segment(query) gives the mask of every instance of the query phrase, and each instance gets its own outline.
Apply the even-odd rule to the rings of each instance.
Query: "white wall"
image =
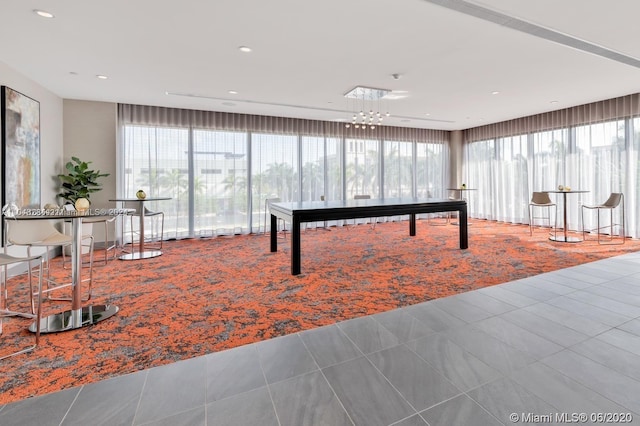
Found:
[[[103,190],[93,193],[90,197],[92,208],[104,208],[115,207],[115,203],[107,201],[116,197],[116,128],[117,104],[113,103],[64,99],[64,164],[74,156],[83,161],[89,162],[92,169],[111,174],[100,180],[103,185]],[[105,241],[104,226],[97,225],[93,228],[93,233],[96,243]],[[109,235],[109,239],[113,240],[113,235]]]
[[[452,188],[458,188],[463,183],[462,170],[463,153],[462,134],[461,130],[451,131],[450,148],[450,164],[449,187]]]
[[[4,64],[0,61],[0,84],[7,86],[40,102],[41,172],[41,199],[42,205],[55,200],[59,184],[56,176],[62,169],[63,147],[63,100],[50,91]],[[17,250],[11,247],[10,252],[16,254],[26,254],[26,250]]]

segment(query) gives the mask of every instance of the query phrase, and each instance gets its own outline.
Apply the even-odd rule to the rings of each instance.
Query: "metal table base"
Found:
[[[549,240],[558,242],[575,243],[581,242],[584,241],[580,238],[561,235],[559,236],[551,236],[550,235]]]
[[[155,250],[151,251],[137,252],[125,254],[119,257],[120,260],[136,260],[152,258],[162,255],[162,251],[158,250]]]
[[[52,333],[72,330],[77,329],[95,324],[116,314],[119,310],[118,306],[112,305],[93,305],[91,306],[86,306],[76,310],[70,310],[48,316],[40,319],[40,333]],[[36,323],[34,322],[29,327],[29,331],[36,332]]]

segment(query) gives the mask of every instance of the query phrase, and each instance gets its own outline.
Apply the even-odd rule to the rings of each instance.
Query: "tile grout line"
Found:
[[[447,380],[455,388],[459,390],[460,394],[464,394],[469,391],[475,389],[493,381],[498,379],[491,379],[485,382],[473,387],[466,391],[461,389],[447,377],[436,367],[426,359],[414,350],[409,347],[405,342],[405,345],[409,350],[435,370]],[[456,343],[452,341],[447,337],[443,336],[448,341],[452,344],[459,348],[460,350],[469,355],[483,364],[488,367],[500,374],[501,378],[506,376],[505,374],[498,370],[492,367],[470,352]],[[419,340],[418,338],[413,340]]]
[[[278,426],[282,426],[273,398],[270,386],[263,367],[262,359],[260,355],[260,352],[256,344],[255,348],[259,363],[260,367],[265,383],[267,390],[274,412]]]
[[[586,301],[586,302],[582,300],[569,297],[571,299],[591,306],[596,307],[609,312],[622,316],[627,317],[625,323],[630,319],[634,319],[638,316],[630,316],[627,314],[612,310],[605,306],[595,304],[590,301]],[[640,314],[640,307],[621,302],[614,299],[589,292],[585,290],[579,290],[587,293],[593,296],[608,300],[609,301],[619,303],[628,306],[632,308],[638,309],[638,313]],[[569,294],[577,293],[573,292]]]
[[[204,404],[204,424],[207,425],[208,417],[208,407],[209,379],[208,381],[209,373],[209,359],[212,353],[208,353],[210,354],[205,355],[205,381]]]
[[[148,377],[149,373],[149,369],[145,371],[145,375],[143,385],[138,398],[138,402],[135,409],[134,416],[132,420],[131,425],[134,426],[136,425],[136,418],[137,418],[142,399],[142,397],[147,386]]]
[[[630,412],[634,412],[625,406],[620,403],[613,400],[607,396],[601,393],[597,390],[579,381],[559,370],[553,366],[546,363],[541,360],[537,362],[550,369],[563,376],[570,381],[596,394],[615,405],[622,407],[626,409]],[[589,358],[574,351],[570,351],[578,355],[583,357],[593,362],[596,362]],[[549,357],[545,357],[544,359]]]
[[[384,379],[394,390],[408,405],[414,412],[408,417],[411,417],[416,414],[419,414],[419,412],[405,397],[376,366],[372,363],[368,357],[352,339],[339,327],[338,327],[345,336],[356,348],[361,353],[364,358]],[[387,330],[384,326],[377,321],[371,316],[362,318],[370,318],[376,323],[380,326]],[[379,352],[393,347],[401,345],[401,342],[397,345],[392,346],[385,348],[383,348],[378,351],[372,352],[373,353]],[[395,337],[397,336],[391,334]]]
[[[62,426],[71,409],[77,400],[82,391],[83,390],[84,390],[85,385],[82,385],[75,396],[73,400],[70,404],[62,418],[59,425]]]
[[[347,417],[351,422],[353,426],[355,426],[355,423],[351,416],[346,409],[343,403],[335,391],[335,390],[324,374],[323,369],[319,365],[315,357],[306,344],[300,335],[302,333],[298,331],[298,335],[301,341],[305,348],[312,358],[314,362],[318,368],[318,370],[327,384],[331,390],[336,399],[347,416]],[[337,363],[332,365],[338,365],[342,363]],[[347,362],[351,360],[356,358],[351,359],[343,362]],[[340,331],[339,327],[335,327]],[[324,368],[328,368],[332,366],[328,366]],[[355,347],[359,350],[359,348]]]

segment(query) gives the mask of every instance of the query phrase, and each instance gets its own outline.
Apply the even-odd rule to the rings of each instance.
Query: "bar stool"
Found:
[[[556,204],[552,202],[547,192],[533,192],[531,200],[529,204],[528,212],[529,214],[529,225],[530,235],[533,235],[533,221],[536,219],[544,219],[544,216],[540,217],[534,216],[534,208],[543,208],[547,209],[547,214],[546,218],[548,222],[548,227],[551,228],[550,216],[550,212],[552,207],[554,208],[554,232],[557,232],[557,208]]]
[[[7,219],[5,222],[5,233],[4,237],[5,247],[11,245],[27,247],[27,257],[32,257],[32,248],[43,248],[45,251],[43,257],[43,268],[44,274],[43,279],[46,284],[46,289],[43,289],[43,293],[46,293],[49,299],[54,300],[70,301],[72,297],[52,297],[49,293],[63,288],[72,286],[71,282],[65,283],[59,283],[51,278],[51,252],[58,248],[62,249],[63,257],[63,268],[66,262],[64,250],[71,245],[72,240],[71,236],[64,234],[57,230],[53,224],[48,220],[15,220]],[[93,252],[93,236],[84,236],[82,241],[88,241],[89,261],[87,266],[89,267],[89,277],[82,280],[83,284],[88,282],[88,296],[83,301],[91,299],[93,266],[92,262]]]
[[[134,218],[139,223],[140,213],[138,209],[129,215],[130,219],[131,240],[132,247],[135,246],[135,234],[140,238],[145,238],[145,245],[154,250],[161,250],[163,245],[164,227],[164,213],[161,211],[155,211],[149,210],[145,205],[144,210],[144,217],[148,218],[152,221],[151,224],[149,236],[145,235],[140,235],[140,231],[134,230]],[[158,221],[160,224],[160,228],[158,233],[157,226]]]
[[[29,352],[35,349],[39,343],[40,335],[40,331],[42,292],[43,260],[42,256],[15,257],[4,253],[0,253],[0,266],[2,267],[0,283],[0,335],[3,335],[3,322],[5,317],[14,317],[16,316],[35,320],[35,339],[33,344],[5,354],[0,354],[0,360],[21,354]],[[31,312],[13,311],[8,308],[7,296],[8,266],[26,264],[28,271]],[[37,288],[34,292],[32,275],[34,261],[38,266],[38,275]],[[34,306],[34,295],[37,295],[37,306]]]
[[[623,193],[611,193],[608,199],[604,203],[596,205],[583,205],[581,212],[583,240],[585,239],[586,230],[584,224],[584,213],[585,209],[591,210],[595,210],[597,214],[597,220],[596,218],[597,227],[588,231],[596,231],[598,244],[624,244],[626,239],[625,226],[625,216],[624,197]],[[609,225],[601,226],[600,219],[600,212],[603,210],[608,210],[610,214],[610,220]],[[619,206],[621,207],[621,223],[614,223],[613,216],[613,210]],[[621,242],[614,242],[614,227],[619,225],[621,232]],[[602,242],[601,235],[603,229],[609,229],[609,233],[608,242]]]
[[[104,256],[103,260],[105,265],[107,264],[109,259],[115,259],[116,255],[115,248],[116,250],[117,244],[115,234],[115,229],[113,239],[110,243],[109,236],[109,228],[110,224],[115,224],[116,216],[103,216],[105,217],[88,218],[83,220],[83,223],[92,224],[98,224],[102,223],[104,226],[104,235],[105,239],[104,244]],[[110,258],[109,253],[111,251],[113,251],[113,254]]]

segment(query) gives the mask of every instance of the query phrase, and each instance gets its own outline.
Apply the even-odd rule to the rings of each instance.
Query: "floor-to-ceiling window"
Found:
[[[251,168],[250,172],[253,221],[255,230],[265,229],[267,225],[265,221],[266,199],[278,199],[282,202],[299,200],[298,174],[298,137],[293,135],[254,133],[251,136]]]
[[[345,173],[346,199],[352,199],[356,195],[367,195],[377,199],[380,195],[380,166],[379,141],[374,139],[347,139],[345,142]]]
[[[276,198],[283,201],[352,199],[356,195],[369,195],[373,198],[421,195],[436,196],[443,193],[449,170],[448,132],[418,129],[400,129],[381,126],[365,135],[347,130],[343,124],[303,120],[199,111],[178,110],[134,105],[119,105],[120,138],[119,149],[118,196],[132,198],[140,187],[151,196],[164,196],[172,199],[152,207],[165,212],[165,238],[177,238],[267,231],[269,226],[266,200]]]
[[[392,141],[383,141],[384,148],[383,163],[383,180],[384,178],[383,192],[384,196],[389,198],[400,197],[409,197],[413,195],[413,148],[414,144],[410,142]]]
[[[448,186],[447,177],[448,165],[442,161],[449,158],[449,149],[447,144],[437,143],[428,143],[420,142],[416,144],[415,178],[416,184],[415,196],[419,197],[434,198],[438,198],[442,199],[446,198],[446,187]]]
[[[463,182],[471,191],[467,191],[461,196],[470,197],[474,199],[469,200],[468,213],[471,217],[475,217],[495,220],[498,214],[495,210],[494,198],[495,174],[496,162],[495,141],[492,139],[476,141],[467,145],[464,153],[465,163],[466,167]]]
[[[494,187],[492,191],[495,209],[495,216],[497,220],[523,223],[527,218],[527,212],[529,192],[527,154],[528,150],[527,135],[518,135],[498,139],[495,144],[496,154],[496,166],[494,172],[495,178],[493,182]]]
[[[329,200],[342,199],[341,151],[339,138],[303,136],[301,142],[302,166],[302,193],[300,199],[304,201],[320,200],[322,198]]]
[[[164,238],[181,238],[189,235],[188,223],[190,198],[188,170],[189,130],[182,128],[142,126],[125,126],[124,133],[121,161],[123,185],[126,190],[122,195],[129,197],[135,197],[135,193],[140,189],[144,190],[149,198],[168,197],[172,200],[145,203],[150,210],[159,210],[165,213]],[[125,221],[125,230],[129,229],[129,222]]]
[[[590,190],[589,195],[585,195],[585,201],[590,202],[601,201],[608,196],[610,192],[621,192],[627,179],[627,145],[625,135],[625,120],[617,120],[601,123],[575,127],[576,151],[572,166],[575,175],[572,180],[576,182],[575,188],[584,188]]]
[[[533,179],[531,190],[538,191],[553,189],[561,185],[571,186],[567,174],[567,159],[570,152],[569,147],[569,134],[568,129],[560,129],[556,130],[531,133],[531,137],[533,146]]]
[[[302,163],[301,184],[302,188],[301,201],[338,200],[342,198],[342,184],[341,161],[342,155],[340,139],[332,137],[301,136],[301,155]],[[320,226],[325,227],[335,224],[335,222],[327,223],[323,222],[319,224],[311,223],[304,225],[310,227]]]
[[[636,173],[628,173],[625,185],[626,205],[638,211],[640,203],[640,116],[630,120],[630,125],[628,128],[628,151],[627,155],[628,161],[628,167],[630,171],[636,171]],[[627,225],[629,235],[640,236],[640,215],[627,215]]]
[[[584,204],[599,204],[604,202],[612,192],[624,192],[628,173],[637,174],[637,171],[629,170],[627,153],[629,148],[626,138],[626,120],[616,120],[606,122],[575,127],[576,152],[572,159],[571,169],[574,175],[570,181],[576,182],[576,188],[590,191],[581,197]],[[584,215],[585,227],[591,229],[596,227],[596,217],[590,213]],[[601,214],[601,227],[610,224],[610,216]]]
[[[582,191],[567,197],[567,229],[577,230],[582,227],[581,206],[603,203],[612,192],[621,192],[625,195],[626,231],[628,236],[639,237],[638,190],[640,179],[638,152],[640,95],[630,96],[609,100],[469,130],[465,132],[464,159],[464,175],[470,185],[478,188],[480,202],[470,210],[473,216],[527,224],[527,207],[532,191],[553,191],[560,186]],[[557,201],[559,222],[562,227],[564,196],[551,194],[552,200]],[[589,211],[583,220],[587,230],[595,227],[596,215]],[[606,226],[610,219],[604,215],[600,217]]]
[[[235,132],[200,129],[194,129],[192,157],[193,161],[193,177],[192,186],[194,197],[193,211],[194,235],[199,236],[206,236],[215,233],[230,233],[241,232],[248,227],[247,214],[247,175],[248,167],[247,136],[246,132]]]

